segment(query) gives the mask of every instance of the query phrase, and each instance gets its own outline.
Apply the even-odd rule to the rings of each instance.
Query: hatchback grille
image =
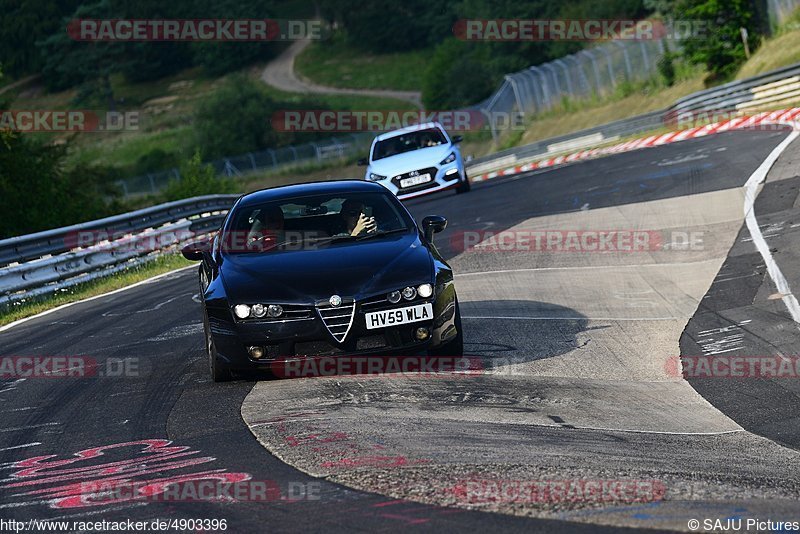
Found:
[[[318,308],[318,312],[322,320],[329,332],[337,342],[342,343],[346,337],[352,325],[355,311],[355,301],[350,303],[341,305],[337,307],[330,307]]]

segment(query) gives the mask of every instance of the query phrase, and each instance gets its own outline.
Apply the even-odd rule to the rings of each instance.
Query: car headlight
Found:
[[[417,294],[417,290],[413,287],[406,287],[401,292],[404,299],[409,300],[411,300],[415,298]]]
[[[456,160],[456,156],[455,152],[451,152],[449,156],[440,162],[440,165],[443,165],[451,163]]]
[[[273,304],[268,305],[257,303],[251,306],[242,304],[234,306],[234,313],[236,317],[243,320],[250,318],[262,318],[266,317],[275,318],[282,316],[284,311],[282,306]]]
[[[400,301],[402,297],[400,291],[394,291],[390,293],[389,293],[387,298],[389,302],[394,304]]]
[[[383,180],[387,177],[386,176],[377,174],[375,173],[369,173],[368,177],[368,181],[378,181]]]
[[[433,293],[433,288],[431,284],[422,284],[417,287],[417,292],[421,298],[426,298],[430,297]]]

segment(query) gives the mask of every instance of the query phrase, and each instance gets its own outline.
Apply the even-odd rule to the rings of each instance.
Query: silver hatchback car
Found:
[[[423,124],[410,126],[378,135],[372,142],[369,158],[359,159],[359,165],[367,165],[365,180],[380,183],[402,200],[454,188],[458,193],[469,192],[470,186],[458,144],[462,140],[461,136],[449,137],[443,126],[435,121]]]

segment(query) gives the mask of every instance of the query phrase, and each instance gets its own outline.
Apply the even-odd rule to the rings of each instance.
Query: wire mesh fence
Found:
[[[613,41],[549,62],[507,75],[501,87],[481,108],[488,117],[501,116],[512,113],[535,114],[553,109],[568,99],[583,99],[595,96],[599,97],[613,92],[620,83],[631,82],[650,78],[658,72],[658,62],[664,55],[668,47],[666,39],[627,41]]]
[[[259,151],[220,159],[210,163],[220,175],[235,177],[258,171],[280,170],[298,166],[346,159],[362,153],[365,155],[371,141],[375,134],[370,132],[362,132],[315,142]],[[124,196],[151,194],[157,193],[162,190],[172,181],[181,179],[180,169],[175,168],[120,180],[119,185]]]

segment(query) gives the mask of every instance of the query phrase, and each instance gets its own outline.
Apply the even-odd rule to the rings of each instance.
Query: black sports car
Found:
[[[451,269],[432,244],[433,234],[445,230],[446,220],[438,215],[424,218],[421,230],[403,205],[382,185],[356,180],[291,185],[258,191],[238,198],[215,237],[189,244],[182,251],[186,259],[202,261],[200,276],[206,343],[212,377],[216,381],[228,380],[231,371],[268,370],[272,362],[302,359],[307,356],[422,354],[437,356],[461,356],[463,349],[461,322]]]

